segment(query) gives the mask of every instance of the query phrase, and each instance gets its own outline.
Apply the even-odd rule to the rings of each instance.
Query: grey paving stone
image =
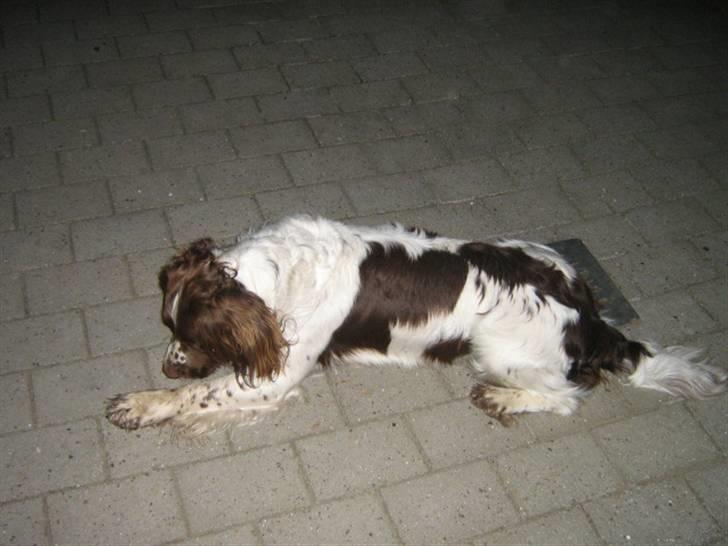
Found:
[[[424,408],[409,414],[414,432],[426,456],[434,468],[444,468],[489,457],[523,446],[533,441],[534,437],[528,426],[521,425],[509,428],[504,427],[473,406],[466,398],[445,404]]]
[[[57,66],[87,64],[108,61],[119,58],[119,53],[113,40],[105,38],[98,38],[100,39],[77,41],[71,42],[64,40],[44,42],[43,49],[47,66]]]
[[[190,538],[186,538],[172,543],[171,544],[182,546],[202,546],[236,544],[254,545],[261,544],[252,524],[235,527],[218,532],[214,532],[207,534]]]
[[[0,462],[5,470],[0,478],[0,498],[3,502],[36,495],[62,488],[80,486],[98,481],[103,478],[103,465],[101,451],[95,421],[88,419],[78,422],[8,435],[0,437]]]
[[[48,151],[57,151],[69,149],[90,147],[98,144],[98,139],[93,121],[89,119],[78,119],[65,121],[23,125],[13,128],[13,146],[17,156],[38,154]]]
[[[304,151],[283,153],[283,160],[297,185],[305,185],[368,176],[376,174],[375,165],[359,145],[343,145],[339,146]]]
[[[286,80],[291,88],[303,88],[326,87],[359,83],[360,79],[354,71],[349,63],[345,61],[326,61],[328,62],[287,65],[281,67],[281,71]]]
[[[254,201],[248,197],[234,198],[180,206],[168,210],[167,214],[172,230],[174,241],[179,244],[191,241],[195,239],[208,236],[217,238],[232,237],[245,233],[252,229],[260,227],[261,218]]]
[[[725,463],[708,469],[699,471],[692,473],[687,476],[687,482],[700,499],[705,507],[724,530],[728,527],[728,506],[724,492],[728,486],[728,469]]]
[[[700,253],[690,243],[679,241],[658,245],[631,249],[623,258],[623,267],[633,272],[632,277],[643,294],[654,295],[707,281],[715,277],[716,273]]]
[[[122,351],[127,349],[153,346],[168,339],[169,333],[159,319],[160,308],[159,298],[154,297],[145,298],[108,304],[90,308],[85,310],[86,323],[88,331],[89,343],[92,355],[99,355]]]
[[[436,135],[415,135],[389,140],[383,140],[363,145],[365,150],[373,160],[379,172],[388,174],[406,171],[414,171],[441,166],[450,162],[451,157],[443,143]]]
[[[284,403],[280,410],[266,415],[260,425],[234,428],[230,432],[231,443],[234,449],[239,451],[276,444],[341,428],[344,422],[326,378],[322,372],[309,377],[304,382],[302,395]]]
[[[528,447],[523,448],[501,455],[497,459],[499,473],[515,501],[518,509],[529,516],[542,514],[557,509],[569,507],[574,503],[600,497],[615,491],[620,487],[620,478],[593,440],[586,434],[579,434]]]
[[[578,157],[593,174],[613,171],[626,168],[632,165],[649,161],[651,157],[646,147],[631,135],[609,134],[583,140],[573,143],[572,147]]]
[[[576,81],[556,81],[525,88],[519,91],[525,97],[529,104],[539,112],[559,112],[599,107],[603,106],[602,102],[586,82]]]
[[[277,42],[287,42],[294,41],[309,40],[328,37],[330,33],[319,20],[314,18],[309,18],[305,19],[301,19],[274,21],[266,21],[259,26],[258,30],[264,42],[268,43]]]
[[[90,87],[109,87],[155,81],[163,79],[163,73],[158,59],[154,57],[142,57],[90,64],[85,68]]]
[[[544,49],[542,45],[541,55],[527,64],[534,69],[538,75],[546,81],[564,82],[570,80],[588,80],[604,78],[607,74],[602,69],[594,60],[591,55],[573,55],[543,56]]]
[[[4,412],[0,418],[0,433],[7,433],[17,431],[28,430],[33,427],[33,415],[29,380],[27,373],[12,373],[0,375],[0,391],[6,404],[12,411]]]
[[[55,93],[51,95],[54,115],[56,119],[61,119],[96,116],[104,114],[109,114],[134,111],[134,106],[129,91],[123,87],[115,87],[113,88],[103,88],[85,89],[73,92],[61,93]]]
[[[649,325],[649,330],[652,337],[660,342],[668,344],[675,344],[697,335],[715,331],[718,325],[714,319],[685,292],[672,292],[654,297],[634,301],[634,307],[645,325]]]
[[[178,470],[177,476],[184,506],[193,533],[200,533],[238,524],[257,518],[273,515],[309,505],[306,490],[290,445],[250,451],[245,453],[193,464]],[[236,498],[235,510],[219,510],[219,498]],[[235,468],[245,468],[246,472],[230,472]],[[246,495],[241,496],[240,491],[247,491]]]
[[[229,50],[223,49],[211,49],[213,50],[195,51],[187,53],[181,53],[161,56],[161,62],[166,76],[171,79],[182,78],[187,78],[209,74],[232,72],[236,72],[238,67],[233,56]]]
[[[6,43],[4,48],[0,50],[0,68],[3,72],[7,71],[24,70],[34,69],[43,67],[43,60],[41,48],[37,45],[29,44],[14,44]]]
[[[68,234],[68,228],[64,225],[57,225],[0,233],[0,270],[4,273],[67,263],[71,261],[71,251]]]
[[[218,21],[225,21],[232,24],[248,24],[257,23],[280,17],[281,14],[278,8],[267,3],[248,5],[247,3],[244,5],[233,5],[218,7],[214,12]]]
[[[166,542],[184,536],[184,524],[173,479],[169,472],[157,472],[130,478],[119,482],[105,483],[81,489],[72,489],[48,496],[49,517],[52,536],[59,543],[101,543],[113,536],[115,540],[126,543],[151,542]],[[151,497],[149,491],[155,491]]]
[[[12,133],[10,127],[6,127],[0,130],[0,160],[3,159],[8,158],[12,156]]]
[[[0,194],[0,231],[5,231],[14,230],[17,226],[15,210],[15,203],[14,196],[11,192],[6,194]]]
[[[233,52],[237,61],[243,70],[269,67],[291,63],[301,63],[307,60],[304,50],[299,43],[276,43],[274,44],[255,44],[250,46],[233,48]]]
[[[502,93],[494,93],[476,97],[463,101],[461,107],[465,114],[467,119],[474,120],[479,120],[491,124],[502,122],[510,122],[514,120],[530,117],[533,113],[533,109],[519,92],[504,92]]]
[[[471,44],[466,46],[453,44],[440,47],[432,47],[421,50],[418,53],[428,67],[434,71],[438,71],[447,70],[453,67],[464,71],[468,69],[475,68],[484,63],[487,63],[490,59],[484,49],[475,47]]]
[[[654,201],[639,181],[627,171],[620,170],[612,172],[590,176],[581,176],[561,181],[560,185],[584,217],[589,218],[607,215],[613,212],[621,213],[636,207],[652,205]]]
[[[44,512],[42,497],[9,503],[3,505],[3,527],[0,531],[0,536],[5,544],[40,544],[50,542],[46,532],[47,521]]]
[[[194,462],[221,457],[229,454],[230,450],[225,434],[219,431],[213,431],[200,443],[182,440],[175,441],[171,431],[164,428],[139,430],[131,432],[122,430],[103,419],[101,429],[107,455],[110,474],[113,479],[139,474],[141,468],[146,472],[150,469],[159,470],[178,467]],[[127,381],[126,384],[117,385],[113,394],[129,391],[131,386]],[[102,398],[97,397],[96,406],[98,411]]]
[[[106,12],[103,3],[91,0],[80,2],[70,2],[68,1],[41,5],[39,11],[41,21],[67,21],[84,16],[98,17]]]
[[[461,543],[470,538],[500,527],[515,523],[519,517],[489,464],[483,461],[432,474],[389,487],[383,488],[382,493],[387,507],[404,543],[409,544],[440,544]]]
[[[628,133],[651,130],[656,128],[656,124],[637,104],[631,103],[623,104],[613,105],[602,108],[592,108],[577,112],[578,117],[590,130],[597,134],[620,133]]]
[[[708,543],[719,536],[719,530],[699,502],[682,481],[668,481],[660,483],[651,484],[585,504],[584,508],[603,540],[610,544],[685,543]]]
[[[16,194],[16,204],[19,221],[19,225],[24,226],[44,225],[88,218],[107,216],[112,213],[111,205],[106,184],[102,182],[85,183],[61,186],[26,192],[20,192]]]
[[[642,107],[647,111],[660,127],[671,128],[693,123],[709,122],[714,119],[716,112],[713,103],[709,100],[709,95],[704,94],[699,96],[691,95],[655,99],[643,102]]]
[[[647,77],[663,96],[669,96],[714,91],[717,87],[715,83],[702,74],[699,70],[690,68],[674,71],[664,72],[660,71],[647,73]]]
[[[290,178],[279,156],[264,156],[200,166],[197,169],[206,194],[211,199],[219,199],[244,195],[248,195],[263,191],[281,189],[292,185]]]
[[[219,131],[215,132],[199,133],[156,139],[148,142],[149,153],[155,170],[166,170],[218,162],[235,159],[236,154],[225,132]]]
[[[259,37],[254,26],[241,24],[230,24],[228,25],[189,29],[187,33],[191,40],[195,50],[217,49],[232,48],[236,46],[245,46],[254,44],[260,41]]]
[[[675,160],[667,159],[658,159],[642,164],[637,164],[630,167],[630,172],[656,200],[667,200],[676,199],[699,193],[706,193],[719,188],[718,183],[710,177],[707,171],[693,158]]]
[[[654,55],[649,48],[620,48],[594,52],[592,56],[601,69],[609,76],[616,77],[638,74],[644,74],[654,70],[658,70],[664,68]]]
[[[5,126],[19,125],[28,123],[45,122],[51,120],[51,111],[48,100],[46,96],[34,96],[30,97],[13,98],[0,101],[0,125]]]
[[[708,434],[724,453],[728,451],[728,424],[724,418],[728,409],[728,397],[724,396],[715,399],[690,402],[689,405],[692,413],[701,424]],[[713,357],[712,363],[725,366],[722,358],[723,352],[720,357]],[[724,332],[715,335],[720,336],[724,336]]]
[[[621,77],[607,78],[590,82],[591,87],[605,104],[617,104],[649,99],[658,96],[658,90],[647,78],[642,75],[634,75]]]
[[[142,109],[148,109],[161,108],[205,101],[211,98],[210,91],[205,81],[201,78],[188,78],[135,84],[132,90],[135,103]]]
[[[119,144],[110,144],[92,148],[67,150],[60,153],[61,172],[67,181],[78,181],[115,176],[134,175],[143,173],[149,170],[147,157],[143,146],[136,142],[123,142]]]
[[[567,510],[556,512],[540,518],[531,520],[526,523],[491,533],[473,541],[477,545],[501,545],[536,546],[546,544],[578,545],[589,544],[597,544],[601,541],[591,526],[589,521],[582,510],[578,507]]]
[[[157,281],[158,273],[165,262],[174,254],[174,249],[165,249],[155,250],[128,255],[127,259],[130,267],[133,290],[136,295],[143,296],[157,295],[160,293]]]
[[[394,79],[428,73],[428,68],[415,53],[408,52],[398,52],[394,53],[387,53],[371,57],[355,60],[353,63],[354,68],[361,77],[363,81],[373,81]]]
[[[56,40],[66,40],[73,41],[74,37],[72,21],[53,21],[7,27],[4,31],[4,42],[10,45],[19,45],[40,44],[44,42]]]
[[[656,47],[652,51],[667,68],[673,70],[690,67],[706,66],[720,63],[719,58],[707,47],[699,43],[695,44],[689,44],[671,45],[660,47]]]
[[[644,133],[640,133],[639,138],[657,158],[670,158],[674,159],[696,157],[703,155],[708,155],[718,150],[718,146],[692,125],[673,129],[666,129]]]
[[[372,495],[367,495],[319,505],[303,512],[296,512],[270,519],[264,519],[260,525],[264,543],[269,544],[315,543],[348,544],[392,544],[397,542],[388,517],[378,501]]]
[[[285,121],[283,122],[265,124],[232,129],[229,132],[231,140],[238,153],[239,157],[250,157],[314,148],[318,147],[316,141],[309,127],[302,121]]]
[[[149,387],[146,372],[144,353],[138,351],[84,361],[33,370],[32,380],[38,423],[42,425],[61,423],[99,415],[103,408],[103,401],[121,392],[142,390]]]
[[[585,136],[589,135],[588,129],[578,118],[571,113],[564,114],[540,116],[519,121],[515,124],[516,133],[528,148],[534,148],[549,147],[558,144],[567,144],[572,141],[577,141]]]
[[[215,18],[212,10],[208,9],[176,9],[178,10],[160,11],[156,11],[146,15],[146,19],[152,32],[164,32],[174,30],[178,30],[215,26]]]
[[[116,177],[110,179],[109,184],[115,212],[122,213],[181,204],[203,200],[204,196],[199,182],[193,171],[188,169],[167,171],[144,174],[136,176]]]
[[[128,36],[121,36],[116,39],[116,42],[122,57],[149,57],[164,54],[170,54],[189,51],[191,50],[191,45],[187,36],[183,31],[173,31],[172,32],[150,33],[146,33]]]
[[[471,71],[470,73],[486,93],[492,93],[529,87],[540,84],[541,80],[536,72],[527,63],[516,63],[507,65],[483,65]]]
[[[196,104],[184,105],[179,108],[184,125],[188,132],[208,131],[226,128],[231,128],[253,124],[261,123],[263,119],[253,98],[246,97],[221,101],[212,101]]]
[[[340,185],[336,183],[325,183],[311,186],[292,188],[257,194],[256,198],[264,217],[268,221],[279,220],[287,216],[300,213],[302,210],[309,214],[338,219],[354,216],[354,210],[347,197],[342,190]]]
[[[135,252],[157,248],[165,248],[171,245],[168,228],[161,213],[157,211],[149,211],[125,215],[116,215],[112,217],[78,222],[72,225],[72,235],[76,257],[80,260],[86,260]]]
[[[458,161],[486,157],[493,157],[494,155],[511,153],[524,150],[524,146],[511,129],[503,122],[490,123],[485,121],[470,121],[462,124],[446,126],[439,130],[437,134],[445,144],[453,157]]]
[[[131,285],[127,265],[119,258],[107,258],[89,262],[81,262],[50,268],[31,271],[26,274],[25,280],[28,308],[31,314],[42,314],[125,299],[131,297]]]
[[[551,176],[561,179],[566,179],[578,177],[584,174],[584,170],[581,164],[568,147],[564,146],[555,146],[544,148],[500,154],[501,162],[519,186],[527,186],[531,180],[539,180],[545,175]]]
[[[369,82],[356,85],[333,87],[330,92],[334,102],[345,112],[350,112],[362,110],[369,110],[406,105],[410,103],[411,99],[397,80],[387,81]]]
[[[171,108],[131,113],[115,114],[99,116],[97,121],[102,140],[106,144],[118,144],[130,141],[155,139],[157,138],[183,134],[182,125],[175,110]]]
[[[650,207],[641,207],[628,212],[626,217],[648,241],[657,243],[683,239],[719,229],[719,225],[712,219],[704,213],[704,209],[691,197],[664,203],[660,203]]]
[[[287,86],[279,71],[274,68],[263,68],[225,74],[216,74],[208,76],[208,80],[214,95],[218,99],[224,99],[236,97],[271,94],[284,92],[288,90]]]
[[[457,107],[458,101],[442,101],[442,102],[415,104],[410,106],[398,107],[384,110],[383,114],[388,118],[398,135],[408,135],[426,133],[436,129],[456,124],[465,120],[463,113]]]
[[[402,79],[403,84],[416,103],[445,100],[453,100],[462,97],[474,96],[481,92],[475,81],[466,73],[461,74],[435,73],[426,73],[428,74],[415,75]]]
[[[573,223],[557,227],[556,232],[559,237],[563,239],[576,238],[580,239],[598,259],[607,259],[619,255],[632,254],[636,257],[642,256],[646,251],[647,245],[634,228],[618,216],[611,215],[587,221]],[[640,267],[645,262],[640,262]]]
[[[373,36],[370,41],[368,35],[347,35],[302,42],[301,45],[310,59],[319,61],[362,58],[374,55],[377,52],[372,44],[372,40],[377,40]]]
[[[502,193],[515,189],[514,183],[506,172],[497,161],[490,159],[460,162],[429,170],[424,171],[420,174],[426,185],[430,187],[439,201],[444,202],[458,201]]]
[[[85,88],[86,84],[81,66],[69,66],[67,67],[53,67],[13,72],[9,72],[7,76],[7,89],[10,97],[20,97],[34,95],[41,95],[45,93],[75,91]]]
[[[391,127],[385,116],[378,112],[359,112],[347,114],[339,114],[310,118],[308,122],[320,144],[326,146],[341,144],[372,141],[395,136]]]
[[[258,97],[257,101],[264,118],[269,121],[279,121],[289,119],[295,119],[334,113],[338,113],[338,108],[328,89],[296,90],[285,93]]]
[[[604,426],[594,431],[594,435],[611,460],[630,481],[640,481],[662,476],[675,470],[699,463],[711,460],[719,456],[711,441],[683,407],[679,405],[670,405],[655,412],[631,418],[623,422]],[[674,442],[678,434],[681,439],[679,443]]]
[[[0,279],[0,305],[3,309],[2,320],[10,320],[24,317],[25,313],[24,292],[22,278],[20,274],[11,274],[5,273]]]
[[[84,18],[75,19],[76,30],[80,40],[86,40],[94,39],[111,36],[121,36],[143,34],[147,29],[143,16],[139,15],[113,15],[89,18],[84,15]]]
[[[376,369],[372,366],[344,366],[335,368],[332,376],[334,388],[345,416],[351,422],[361,422],[401,413],[450,400],[451,396],[435,369],[423,366],[412,369],[391,368]]]
[[[434,33],[428,29],[421,26],[413,26],[415,25],[373,33],[369,38],[378,51],[384,53],[398,51],[414,51],[426,48],[434,45],[438,45],[439,41]]]
[[[387,420],[361,425],[352,429],[340,430],[299,440],[296,444],[303,466],[316,497],[323,500],[356,493],[425,473],[427,469],[415,445],[405,430],[403,420],[396,418],[391,418]],[[345,465],[338,464],[341,461],[348,461]],[[366,450],[360,449],[364,445],[368,446]]]
[[[344,182],[343,187],[351,199],[356,209],[359,214],[369,214],[400,209],[408,209],[421,207],[435,202],[436,198],[432,192],[419,178],[416,174],[407,173],[359,179]]]

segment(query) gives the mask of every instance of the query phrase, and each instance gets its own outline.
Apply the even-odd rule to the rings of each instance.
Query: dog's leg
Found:
[[[559,392],[541,392],[532,390],[508,387],[495,386],[483,383],[478,383],[472,389],[470,395],[471,402],[477,407],[483,410],[490,416],[498,420],[505,426],[511,425],[514,421],[514,414],[530,412],[551,412],[563,415],[570,415],[578,405],[579,399],[577,393],[571,390]]]
[[[261,380],[253,387],[241,387],[233,374],[208,382],[195,382],[176,389],[149,390],[118,395],[107,402],[106,415],[111,423],[128,430],[164,424],[172,425],[194,435],[225,424],[248,424],[256,422],[263,413],[276,409],[282,401],[292,395],[297,384],[305,378],[312,366],[294,366],[289,360],[283,373],[273,381]]]

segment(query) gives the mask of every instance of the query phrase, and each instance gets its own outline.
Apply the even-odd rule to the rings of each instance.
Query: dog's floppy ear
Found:
[[[203,348],[215,358],[232,364],[239,384],[251,386],[256,378],[275,379],[282,369],[288,346],[282,332],[281,326],[274,313],[257,295],[247,290],[240,284],[231,279],[231,283],[217,292],[209,302],[209,308],[200,315],[195,327],[197,340]]]
[[[170,329],[174,329],[174,318],[176,314],[174,307],[177,303],[184,280],[197,274],[201,266],[211,264],[215,257],[214,251],[217,247],[212,239],[204,238],[194,241],[182,249],[167,262],[161,269],[158,275],[159,287],[163,294],[162,315],[162,320]]]

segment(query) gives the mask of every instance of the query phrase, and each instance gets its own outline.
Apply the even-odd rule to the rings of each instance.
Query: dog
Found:
[[[546,245],[508,239],[491,244],[459,240],[396,224],[374,227],[351,227],[325,218],[292,217],[244,238],[227,251],[220,250],[211,239],[196,240],[170,259],[159,272],[159,285],[163,295],[161,319],[173,334],[163,360],[162,371],[169,378],[205,378],[221,366],[232,366],[233,373],[204,382],[192,382],[179,388],[143,391],[116,396],[107,402],[106,418],[125,430],[167,424],[195,435],[225,423],[254,423],[266,412],[277,409],[317,365],[358,363],[375,366],[390,365],[414,367],[426,361],[447,364],[460,357],[469,357],[477,382],[469,395],[473,404],[507,426],[519,412],[572,413],[584,397],[609,374],[624,374],[633,386],[659,390],[680,398],[707,398],[725,391],[728,373],[699,359],[699,351],[683,347],[660,348],[642,341],[629,340],[601,316],[591,290],[565,259]]]

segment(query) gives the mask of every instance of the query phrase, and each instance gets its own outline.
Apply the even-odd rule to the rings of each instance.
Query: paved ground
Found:
[[[237,234],[292,212],[310,212],[367,224],[396,218],[457,236],[483,239],[506,234],[546,241],[576,237],[585,241],[643,319],[629,328],[634,335],[702,345],[724,366],[728,342],[728,48],[726,16],[703,2],[640,8],[632,1],[431,1],[321,0],[248,3],[234,0],[8,0],[1,5],[2,41],[0,52],[0,397],[0,544],[316,543],[665,543],[720,544],[728,538],[728,397],[704,403],[674,403],[615,384],[598,391],[575,417],[530,416],[508,431],[468,406],[465,368],[401,370],[341,369],[308,379],[305,397],[266,426],[215,435],[205,446],[175,445],[157,432],[126,433],[109,426],[101,414],[106,396],[171,383],[160,376],[160,354],[166,335],[159,322],[155,270],[174,247],[206,233],[228,242]]]

